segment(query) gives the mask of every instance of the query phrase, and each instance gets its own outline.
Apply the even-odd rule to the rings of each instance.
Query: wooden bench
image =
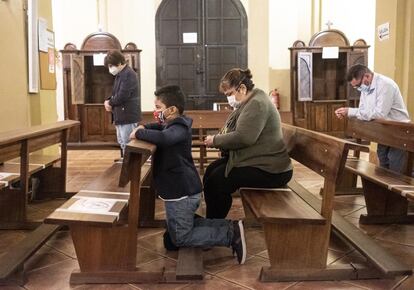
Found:
[[[29,181],[31,176],[35,176],[40,179],[37,198],[66,197],[66,143],[68,131],[71,127],[77,126],[80,122],[68,120],[51,124],[35,126],[23,129],[0,133],[0,172],[8,176],[1,179],[0,202],[0,229],[31,229],[38,227],[29,234],[20,242],[8,248],[7,252],[0,257],[0,284],[17,283],[22,285],[25,281],[23,266],[25,261],[31,256],[48,240],[50,236],[58,230],[59,226],[45,225],[38,221],[28,221],[26,217],[27,198],[29,193]],[[45,155],[33,154],[31,153],[55,144],[61,144],[59,157]],[[57,161],[61,161],[59,167],[54,166]]]
[[[156,146],[136,139],[127,144],[123,163],[114,165],[85,189],[80,191],[48,217],[44,222],[53,224],[68,225],[70,229],[78,260],[80,269],[71,274],[70,283],[76,284],[89,283],[125,283],[177,281],[183,279],[198,277],[194,271],[190,272],[177,268],[177,273],[166,273],[164,269],[156,271],[148,271],[136,268],[137,244],[137,232],[140,221],[140,211],[143,207],[141,195],[142,185],[150,174],[151,168],[144,162],[155,152]],[[191,248],[180,252],[179,257],[185,258],[194,257],[191,253]],[[184,268],[188,264],[180,262]]]
[[[283,133],[290,156],[324,178],[324,183],[321,201],[295,182],[290,182],[288,188],[276,189],[264,189],[244,188],[240,190],[246,212],[250,210],[253,214],[263,225],[266,243],[270,261],[270,267],[263,267],[260,276],[262,281],[333,280],[341,280],[375,278],[411,274],[411,269],[395,260],[367,236],[336,214],[333,210],[333,204],[336,184],[344,169],[348,151],[355,145],[337,138],[304,129],[283,124]],[[368,268],[361,265],[354,264],[333,266],[327,266],[327,256],[332,224],[342,237],[349,241],[368,258],[373,267]]]
[[[399,173],[380,167],[377,165],[358,158],[350,158],[346,163],[346,170],[355,176],[360,176],[362,181],[363,188],[362,188],[366,203],[367,210],[367,214],[361,215],[360,219],[360,223],[367,224],[404,223],[410,223],[414,222],[414,215],[408,214],[408,204],[410,199],[414,201],[414,179],[411,175],[413,171],[414,153],[414,123],[406,123],[381,120],[368,121],[363,121],[353,118],[348,120],[346,130],[346,134],[351,137],[360,140],[365,140],[382,144],[407,151],[407,160],[403,174]],[[355,177],[352,185],[350,186],[355,187]]]

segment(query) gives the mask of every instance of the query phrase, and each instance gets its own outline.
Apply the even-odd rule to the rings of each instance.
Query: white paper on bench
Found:
[[[33,163],[29,163],[29,165],[34,166],[39,166],[43,169],[47,168],[46,167],[46,165],[44,164]],[[11,164],[18,165],[21,163],[17,162],[6,162],[7,164]]]
[[[388,190],[392,190],[394,188],[414,188],[414,185],[406,185],[394,184],[390,184],[392,185],[388,185]]]
[[[19,175],[15,173],[1,172],[0,172],[0,183],[5,184],[3,185],[8,186],[9,184],[9,182],[7,181],[1,180],[2,179],[4,179],[11,176],[17,176]]]
[[[66,209],[59,208],[57,211],[79,212],[84,213],[97,214],[114,215],[118,216],[120,213],[110,211],[116,202],[120,201],[125,202],[124,200],[111,199],[99,198],[85,197],[81,197]],[[78,197],[73,197],[76,198]]]
[[[124,195],[128,196],[131,194],[128,192],[120,192],[104,191],[88,190],[81,190],[79,193],[85,192],[96,193],[112,194],[117,195]]]

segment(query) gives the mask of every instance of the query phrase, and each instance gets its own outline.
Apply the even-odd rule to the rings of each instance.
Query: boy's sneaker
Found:
[[[237,256],[237,261],[238,259],[239,264],[244,264],[246,259],[246,243],[245,239],[244,228],[242,220],[238,220],[240,221],[233,221],[233,239],[231,245],[233,253],[233,255]]]

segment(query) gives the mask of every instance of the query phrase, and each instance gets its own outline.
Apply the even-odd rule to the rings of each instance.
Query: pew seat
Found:
[[[355,118],[350,118],[347,123],[346,132],[347,136],[354,138],[361,142],[366,141],[373,142],[405,151],[407,157],[401,172],[394,172],[359,158],[359,152],[356,152],[354,158],[348,160],[346,164],[346,170],[341,182],[341,187],[352,193],[354,189],[356,193],[360,192],[356,186],[357,175],[361,177],[362,183],[362,190],[366,204],[367,214],[360,215],[360,223],[365,224],[391,224],[396,223],[405,224],[414,222],[414,215],[408,213],[408,206],[409,200],[414,198],[414,179],[412,175],[414,167],[414,123],[410,123],[382,120],[362,121]]]
[[[360,223],[365,224],[400,223],[414,223],[414,214],[407,214],[409,200],[414,200],[414,178],[383,168],[364,160],[358,159],[348,159],[346,165],[346,169],[352,173],[361,176],[367,207],[368,214],[362,214],[360,218]]]

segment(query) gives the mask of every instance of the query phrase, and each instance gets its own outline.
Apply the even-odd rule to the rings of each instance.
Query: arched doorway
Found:
[[[212,109],[214,102],[222,102],[226,99],[218,93],[218,83],[223,74],[229,69],[235,67],[247,68],[247,16],[242,4],[239,0],[163,0],[157,11],[156,18],[156,41],[157,87],[172,84],[181,85],[188,98],[186,104],[186,109]]]

